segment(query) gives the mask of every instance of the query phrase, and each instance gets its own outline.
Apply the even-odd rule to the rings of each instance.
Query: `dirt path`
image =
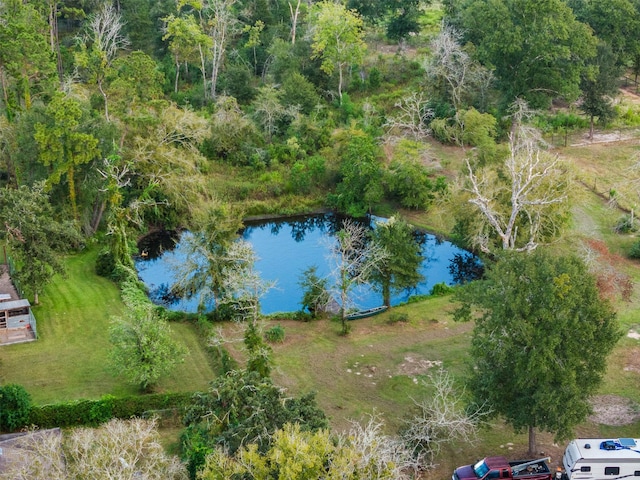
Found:
[[[0,294],[11,294],[11,300],[17,300],[21,298],[18,293],[13,284],[9,275],[7,266],[2,264],[0,267]]]

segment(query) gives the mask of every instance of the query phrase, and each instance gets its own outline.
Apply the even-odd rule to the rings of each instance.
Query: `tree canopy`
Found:
[[[488,269],[483,280],[469,283],[455,294],[461,305],[456,311],[455,318],[464,320],[475,319],[470,354],[471,366],[470,386],[478,404],[486,403],[518,430],[529,429],[529,453],[536,453],[535,430],[549,431],[562,439],[569,437],[574,427],[586,419],[591,410],[589,399],[600,386],[607,367],[607,358],[621,334],[611,304],[600,297],[595,278],[590,274],[582,261],[572,256],[557,257],[542,251],[528,253],[505,253]]]
[[[39,303],[39,294],[55,274],[65,274],[65,269],[60,254],[80,247],[84,241],[72,221],[57,221],[48,196],[44,191],[43,185],[39,184],[32,188],[25,186],[18,189],[0,188],[0,217],[4,221],[1,235],[7,243],[17,268],[13,275],[17,282],[34,294],[34,304]]]
[[[577,20],[571,8],[562,0],[473,0],[462,11],[463,25],[466,31],[466,39],[477,47],[477,56],[483,64],[491,65],[508,98],[523,97],[536,107],[548,105],[551,99],[558,96],[573,100],[579,96],[580,76],[586,65],[586,61],[595,55],[596,40],[587,26]]]

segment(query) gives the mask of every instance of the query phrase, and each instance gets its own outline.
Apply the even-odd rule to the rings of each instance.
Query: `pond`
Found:
[[[329,263],[327,259],[330,244],[344,219],[333,214],[319,214],[274,220],[246,222],[240,236],[252,245],[258,258],[255,267],[262,279],[275,282],[275,286],[260,300],[263,314],[278,312],[291,312],[300,310],[302,294],[299,284],[302,272],[315,264],[319,277],[329,275]],[[197,299],[174,298],[169,292],[174,280],[173,265],[186,255],[181,250],[180,234],[163,232],[144,238],[138,246],[143,254],[136,258],[135,263],[140,279],[147,285],[151,299],[156,303],[164,305],[173,310],[191,312],[197,311]],[[406,301],[412,295],[429,294],[435,284],[443,282],[449,285],[455,284],[460,277],[451,272],[451,266],[456,258],[477,261],[470,253],[434,235],[418,232],[416,238],[421,246],[425,259],[421,266],[421,272],[425,280],[414,289],[392,296],[391,303],[395,305]],[[356,292],[355,302],[360,310],[382,305],[382,295],[368,288],[361,288]],[[366,222],[369,227],[376,221],[385,221],[374,217]],[[181,235],[190,235],[183,231]]]

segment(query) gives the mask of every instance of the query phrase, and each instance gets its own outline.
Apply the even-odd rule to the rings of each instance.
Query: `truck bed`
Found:
[[[551,473],[549,468],[547,464],[544,460],[538,462],[530,465],[518,472],[513,472],[513,478],[526,478],[530,476],[538,476],[541,474],[547,474]],[[527,462],[526,460],[524,461],[520,461],[508,462],[512,469],[517,466]]]

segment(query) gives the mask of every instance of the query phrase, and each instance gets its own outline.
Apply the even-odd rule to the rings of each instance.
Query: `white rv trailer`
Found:
[[[575,439],[568,444],[563,457],[563,464],[565,473],[569,480],[617,480],[621,479],[632,480],[640,480],[640,439],[624,438],[617,439]]]

